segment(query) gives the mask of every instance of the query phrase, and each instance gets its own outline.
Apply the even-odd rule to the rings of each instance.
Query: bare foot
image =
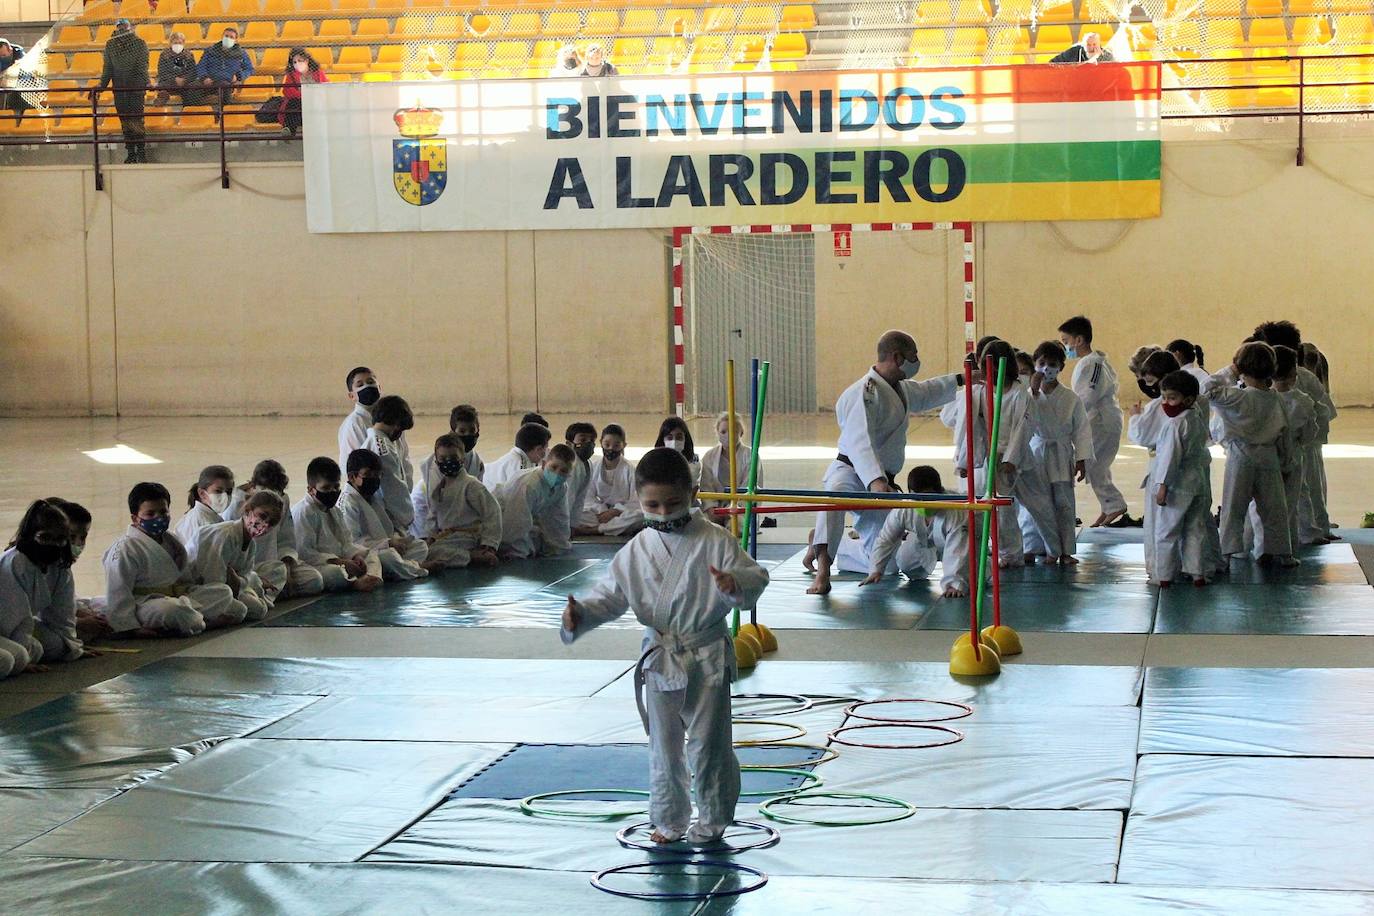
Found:
[[[1105,513],[1101,516],[1098,524],[1093,527],[1105,526],[1109,526],[1118,519],[1126,514],[1126,510],[1124,509],[1110,513]]]
[[[999,567],[1004,570],[1012,567],[1013,561],[1009,558],[999,558],[998,563]]]
[[[445,568],[445,563],[437,561],[427,561],[420,566],[427,571],[432,576],[439,575]]]
[[[943,597],[948,598],[959,598],[966,597],[965,591],[959,587],[951,585],[951,586],[946,587],[943,593]]]
[[[365,575],[353,581],[352,586],[353,590],[366,593],[374,590],[381,584],[382,580],[377,577],[369,575]]]
[[[805,569],[810,572],[815,572],[816,551],[813,542],[815,532],[815,528],[809,530],[807,537],[807,547],[802,561]]]
[[[1059,561],[1060,565],[1069,566],[1079,565],[1077,558],[1071,555],[1060,556]]]
[[[50,667],[45,665],[35,663],[27,665],[24,669],[24,673],[47,673],[51,670]]]
[[[656,829],[651,836],[652,841],[659,844],[668,844],[676,842],[678,838],[676,838],[664,833],[660,830]]]
[[[1036,561],[1038,555],[1033,553],[1025,553],[1023,556],[1023,562],[1027,565],[1033,565]]]
[[[1170,589],[1172,584],[1171,580],[1161,580],[1157,586],[1161,589]]]
[[[1108,517],[1106,513],[1101,513],[1098,517],[1092,524],[1090,527],[1096,528],[1101,526],[1106,523]]]
[[[817,572],[816,577],[813,583],[807,590],[807,594],[816,595],[828,595],[831,591],[830,575],[827,569]]]

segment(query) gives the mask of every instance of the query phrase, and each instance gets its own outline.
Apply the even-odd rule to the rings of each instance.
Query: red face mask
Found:
[[[1190,405],[1182,404],[1161,403],[1161,407],[1163,411],[1168,417],[1173,418],[1178,416],[1189,408]]]

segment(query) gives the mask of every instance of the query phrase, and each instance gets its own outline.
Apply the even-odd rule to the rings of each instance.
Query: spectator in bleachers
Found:
[[[144,141],[144,109],[146,92],[149,86],[149,52],[146,42],[135,33],[129,20],[120,18],[116,23],[114,33],[105,45],[103,67],[98,90],[103,91],[113,84],[115,106],[120,122],[127,153],[125,164],[147,162]]]
[[[230,27],[225,29],[220,42],[207,48],[202,54],[197,69],[197,75],[204,89],[200,100],[191,104],[210,104],[215,107],[218,118],[222,102],[231,101],[243,83],[255,70],[250,56],[238,45],[238,32],[236,28]]]
[[[606,59],[602,47],[598,44],[590,44],[586,51],[585,62],[581,71],[581,76],[594,77],[613,76],[618,75],[619,71],[613,64]]]
[[[310,53],[303,48],[292,48],[288,58],[288,64],[283,82],[283,100],[278,116],[278,121],[291,136],[295,137],[301,126],[302,91],[301,86],[304,82],[323,83],[328,81],[327,75]]]
[[[180,32],[173,32],[170,37],[169,48],[161,51],[158,58],[156,79],[158,91],[155,101],[155,105],[165,105],[171,95],[175,95],[185,104],[188,88],[193,85],[197,72],[197,63],[193,53],[185,48],[185,35]]]
[[[552,78],[575,77],[581,75],[582,63],[575,45],[568,44],[559,49],[556,62],[550,70],[548,76]]]
[[[1112,62],[1114,58],[1111,53],[1101,45],[1100,36],[1094,32],[1085,32],[1081,37],[1080,42],[1069,47],[1052,58],[1049,62],[1053,64],[1064,63],[1099,63]]]
[[[0,85],[13,84],[9,78],[12,74],[5,73],[24,56],[24,48],[0,37]],[[13,112],[16,124],[21,121],[25,111],[32,107],[24,99],[22,93],[12,90],[0,90],[0,106],[8,109]]]

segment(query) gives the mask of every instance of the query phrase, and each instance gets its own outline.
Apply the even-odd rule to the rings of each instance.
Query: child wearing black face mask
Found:
[[[368,593],[382,583],[380,562],[375,551],[371,551],[354,541],[337,506],[342,492],[340,467],[328,457],[317,457],[307,466],[307,495],[292,507],[297,552],[301,562],[314,568],[322,575],[325,591],[352,590]]]
[[[420,479],[412,495],[415,520],[411,531],[429,545],[429,560],[448,567],[491,566],[497,565],[502,533],[502,513],[498,502],[482,483],[465,471],[463,446],[458,436],[452,433],[437,437],[433,453],[420,464]]]
[[[83,648],[75,636],[75,598],[71,567],[73,561],[66,515],[42,500],[30,505],[10,546],[0,558],[0,678],[27,671],[43,671],[44,648],[35,631],[40,626],[57,626],[70,633],[75,645],[74,652],[63,645],[61,654],[55,652],[50,661],[66,661],[81,657]]]
[[[352,410],[340,425],[338,432],[339,466],[346,465],[348,453],[362,446],[367,432],[373,424],[372,409],[382,396],[381,388],[375,373],[368,367],[360,366],[350,370],[346,377],[346,388],[350,402],[354,405]]]
[[[384,578],[390,581],[420,578],[429,575],[428,548],[424,541],[396,528],[391,521],[380,494],[382,465],[378,455],[365,449],[358,449],[351,453],[346,466],[347,478],[338,506],[354,542],[377,552]]]
[[[456,435],[462,443],[465,451],[465,469],[467,473],[480,481],[484,479],[485,471],[485,464],[476,449],[480,436],[480,419],[476,408],[467,404],[461,404],[454,407],[450,414],[450,431]]]
[[[601,439],[602,455],[590,461],[589,470],[590,480],[583,506],[574,520],[574,534],[583,535],[631,536],[641,528],[644,520],[634,484],[634,465],[623,456],[627,441],[624,429],[619,424],[609,424],[602,430]]]
[[[391,526],[395,531],[408,531],[413,521],[413,510],[411,504],[411,491],[414,484],[414,472],[406,454],[400,446],[404,432],[414,426],[413,413],[404,399],[396,396],[386,396],[376,402],[371,413],[373,422],[360,447],[375,453],[381,461],[381,498]]]
[[[576,422],[569,425],[565,432],[565,442],[572,450],[575,456],[567,483],[568,512],[571,523],[575,525],[581,512],[590,480],[590,460],[596,451],[597,429],[589,422]]]

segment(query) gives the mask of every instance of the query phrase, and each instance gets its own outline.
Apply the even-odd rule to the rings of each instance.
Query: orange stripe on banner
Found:
[[[1060,66],[1044,65],[1018,67],[1013,70],[1013,102],[1019,103],[1106,102],[1148,100],[1158,100],[1160,96],[1160,66],[1158,62],[1138,62],[1125,64]]]

